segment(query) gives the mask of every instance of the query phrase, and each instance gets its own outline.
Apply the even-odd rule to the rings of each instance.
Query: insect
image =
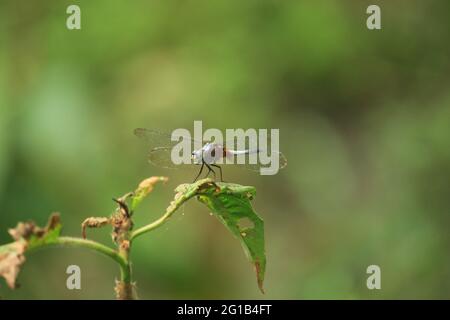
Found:
[[[265,150],[259,148],[235,150],[227,147],[227,143],[208,142],[204,143],[202,141],[194,140],[190,136],[176,135],[177,140],[173,142],[171,134],[161,131],[150,129],[138,128],[133,131],[136,136],[146,141],[150,148],[148,156],[148,161],[152,164],[164,168],[178,168],[182,166],[189,167],[189,164],[175,164],[171,156],[173,148],[180,143],[178,139],[182,139],[190,143],[195,145],[195,143],[201,147],[193,150],[190,155],[191,165],[200,166],[200,169],[194,180],[194,182],[200,177],[205,167],[208,169],[207,176],[212,172],[215,180],[217,168],[220,174],[220,181],[223,181],[223,175],[222,168],[219,164],[223,164],[228,159],[232,159],[238,156],[257,155]],[[236,164],[237,166],[254,171],[259,171],[262,165],[258,163],[251,163],[247,161],[243,164]],[[287,163],[286,159],[281,152],[277,152],[279,160],[279,169],[284,168]],[[271,145],[269,140],[266,145]]]

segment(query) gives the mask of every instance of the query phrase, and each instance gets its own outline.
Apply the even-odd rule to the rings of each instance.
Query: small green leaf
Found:
[[[28,241],[28,245],[27,250],[30,250],[38,247],[41,246],[53,243],[55,243],[61,232],[62,226],[61,224],[57,224],[54,228],[47,231],[44,235],[40,236],[36,235],[32,235]]]
[[[255,194],[255,188],[231,183],[215,183],[208,179],[204,179],[192,184],[187,184],[181,185],[175,190],[179,192],[173,204],[179,204],[194,196],[198,196],[198,200],[206,205],[214,214],[240,242],[249,260],[254,264],[259,288],[264,294],[263,285],[266,262],[264,238],[264,223],[262,218],[258,216],[252,207],[250,202],[253,198]]]

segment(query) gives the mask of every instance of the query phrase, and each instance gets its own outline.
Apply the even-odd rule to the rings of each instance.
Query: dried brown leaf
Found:
[[[61,228],[59,214],[55,213],[50,216],[46,227],[42,228],[38,226],[33,222],[19,222],[15,228],[7,230],[15,241],[6,245],[0,246],[0,277],[5,278],[7,285],[13,289],[16,287],[16,279],[20,271],[20,268],[25,261],[25,257],[24,255],[26,250],[52,241],[56,237],[58,237]]]
[[[146,179],[140,182],[137,189],[135,190],[131,205],[131,211],[134,211],[141,201],[152,191],[154,187],[158,182],[162,182],[164,183],[168,181],[168,177],[159,176],[155,176]]]
[[[17,241],[8,245],[4,246],[2,252],[0,252],[0,276],[5,278],[7,285],[12,289],[16,288],[16,279],[20,271],[21,265],[25,262],[25,258],[24,253],[26,249],[26,241]]]
[[[106,217],[90,217],[86,219],[85,219],[82,224],[82,236],[85,240],[86,236],[86,228],[98,228],[102,227],[111,223],[111,219]]]

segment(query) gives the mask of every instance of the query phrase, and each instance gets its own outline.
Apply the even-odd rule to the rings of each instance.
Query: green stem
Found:
[[[128,263],[125,269],[121,269],[121,277],[120,281],[116,282],[115,290],[116,292],[116,298],[120,300],[132,300],[136,299],[136,295],[134,285],[131,281],[131,265]],[[127,261],[129,261],[129,249],[124,249],[120,247],[119,250],[119,254]]]
[[[189,189],[181,191],[177,189],[178,193],[174,200],[171,203],[164,214],[164,215],[155,221],[138,229],[131,233],[130,238],[131,241],[137,237],[141,235],[151,231],[159,227],[165,223],[179,207],[191,198],[198,194],[198,187],[212,180],[208,179],[199,180],[194,184],[189,186]]]
[[[143,234],[153,230],[159,227],[165,223],[170,217],[173,212],[169,211],[167,211],[164,215],[155,221],[138,229],[135,230],[131,235],[131,239],[133,240],[137,237]]]
[[[97,242],[90,240],[80,238],[70,237],[59,237],[55,239],[55,240],[33,248],[29,248],[28,252],[32,251],[36,249],[41,248],[45,246],[54,246],[77,247],[88,248],[104,255],[112,259],[118,263],[120,267],[121,273],[121,280],[125,282],[131,281],[131,277],[128,259],[120,254],[115,250],[109,247]]]
[[[131,266],[129,262],[129,249],[127,250],[125,250],[121,248],[119,248],[119,256],[125,260],[126,262],[126,266],[125,264],[124,268],[121,268],[121,281],[128,284],[129,283],[131,283]]]

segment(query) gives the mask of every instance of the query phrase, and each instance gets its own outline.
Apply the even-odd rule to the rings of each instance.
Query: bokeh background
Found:
[[[290,164],[276,176],[264,176],[227,167],[224,173],[227,180],[258,188],[254,206],[265,221],[267,261],[266,295],[259,294],[253,270],[235,238],[194,199],[164,227],[135,241],[132,258],[140,299],[188,298],[277,299],[375,299],[450,298],[449,182],[450,178],[450,42],[449,1],[421,1],[305,1],[172,1],[66,0],[50,1],[0,0],[0,244],[11,241],[6,229],[30,218],[43,225],[52,211],[61,212],[65,235],[80,235],[80,221],[89,216],[109,215],[115,207],[111,199],[132,190],[141,179],[153,175],[169,175],[169,184],[158,187],[135,216],[138,226],[160,217],[178,184],[191,181],[195,173],[155,168],[146,162],[146,146],[131,133],[136,126],[161,129],[192,128],[194,120],[203,120],[204,128],[280,128],[281,147]],[[21,288],[12,292],[0,278],[0,297],[10,299],[111,299],[118,268],[112,261],[86,250],[53,248],[30,254],[19,277]],[[371,31],[366,28],[366,6],[376,3],[382,7],[382,31]],[[70,263],[82,267],[82,290],[67,291],[65,270]],[[69,32],[66,27],[66,7],[78,3],[82,14],[82,30]],[[382,289],[370,291],[366,286],[366,268],[373,263],[382,269]],[[113,246],[107,229],[88,231],[89,237]]]

